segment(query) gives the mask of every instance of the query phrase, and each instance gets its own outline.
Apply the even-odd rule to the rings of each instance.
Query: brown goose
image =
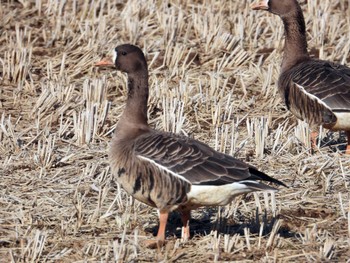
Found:
[[[113,175],[126,192],[138,200],[150,206],[158,208],[160,223],[156,241],[149,241],[148,247],[154,247],[162,245],[165,240],[165,230],[169,212],[177,209],[180,213],[184,227],[183,238],[187,239],[190,235],[189,227],[190,211],[201,206],[212,206],[225,205],[232,201],[235,196],[255,191],[268,190],[277,190],[256,180],[264,180],[280,185],[285,184],[259,171],[254,167],[225,154],[216,151],[205,144],[187,137],[151,129],[148,125],[147,109],[148,93],[148,68],[143,52],[136,46],[125,44],[115,48],[113,60],[105,59],[95,65],[100,66],[115,66],[117,70],[127,73],[128,77],[128,96],[125,108],[117,125],[111,144],[109,154],[110,163]]]
[[[331,130],[345,130],[348,138],[346,153],[350,155],[350,68],[343,65],[337,64],[327,61],[311,59],[307,50],[307,46],[304,17],[300,6],[296,0],[260,0],[252,4],[252,9],[257,10],[266,10],[277,15],[282,19],[285,30],[285,44],[280,76],[278,82],[278,89],[288,108],[297,118],[307,121],[313,127],[322,125],[324,127]]]

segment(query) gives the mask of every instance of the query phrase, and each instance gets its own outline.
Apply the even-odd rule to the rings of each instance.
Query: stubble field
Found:
[[[212,262],[232,261],[287,262],[350,262],[350,157],[343,154],[345,138],[343,134],[321,131],[320,148],[311,154],[308,125],[298,121],[286,109],[278,95],[276,87],[283,45],[283,27],[279,18],[267,13],[249,10],[250,1],[205,0],[201,1],[115,1],[107,0],[41,1],[0,1],[0,257],[2,262]],[[144,50],[149,63],[150,79],[149,117],[153,128],[185,134],[247,162],[289,185],[275,194],[261,193],[242,196],[226,207],[199,209],[193,212],[191,241],[181,242],[181,222],[175,212],[168,222],[166,246],[160,251],[144,248],[142,240],[153,238],[158,226],[157,210],[132,200],[111,177],[107,156],[108,145],[126,98],[126,76],[111,70],[96,69],[93,64],[122,42],[136,44]],[[306,21],[310,51],[314,56],[350,64],[350,3],[342,0],[328,1],[301,1]]]

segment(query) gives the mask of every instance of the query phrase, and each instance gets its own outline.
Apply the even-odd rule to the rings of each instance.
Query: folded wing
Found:
[[[332,111],[350,111],[350,68],[342,65],[320,60],[312,60],[303,63],[294,69],[295,73],[293,77],[293,82],[304,88],[307,93],[316,97],[326,104]]]
[[[136,156],[146,159],[151,160],[164,169],[169,170],[173,173],[183,177],[194,185],[220,185],[243,181],[253,181],[258,180],[269,181],[281,185],[285,184],[257,170],[256,168],[230,156],[216,151],[205,144],[187,137],[177,136],[170,133],[153,132],[140,137],[136,142],[135,147]]]

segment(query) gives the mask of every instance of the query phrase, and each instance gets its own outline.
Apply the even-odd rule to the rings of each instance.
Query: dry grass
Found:
[[[185,1],[112,1],[108,0],[82,1],[25,1],[0,1],[0,177],[0,258],[6,262],[41,262],[45,261],[74,262],[150,262],[271,261],[288,262],[333,261],[344,262],[350,258],[350,159],[339,152],[333,142],[342,142],[337,133],[331,138],[334,146],[323,146],[314,155],[310,153],[308,125],[296,121],[281,103],[275,87],[281,56],[283,29],[278,18],[263,12],[254,12],[249,9],[250,1]],[[262,193],[244,196],[224,208],[200,209],[195,212],[192,224],[194,238],[185,243],[180,240],[180,220],[175,214],[168,223],[167,245],[160,253],[144,248],[141,241],[150,238],[157,229],[157,211],[129,198],[111,178],[106,155],[108,143],[125,100],[125,76],[116,72],[96,70],[92,65],[117,45],[130,42],[142,46],[150,65],[150,124],[155,128],[187,134],[248,162],[290,185],[273,196]],[[326,1],[317,0],[303,3],[308,30],[309,46],[314,55],[349,64],[350,6],[344,0]]]

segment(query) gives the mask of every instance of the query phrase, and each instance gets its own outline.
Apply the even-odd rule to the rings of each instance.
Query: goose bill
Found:
[[[112,59],[113,58],[107,57],[102,60],[96,63],[95,66],[100,66],[109,67],[114,66],[114,63]]]
[[[252,4],[251,7],[254,10],[268,10],[269,6],[269,0],[259,0],[261,1],[257,1]]]

